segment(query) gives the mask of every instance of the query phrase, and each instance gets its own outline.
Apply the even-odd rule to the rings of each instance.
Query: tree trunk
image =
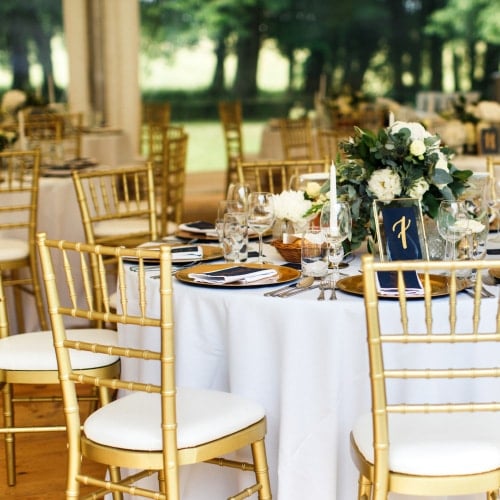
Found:
[[[10,61],[13,75],[12,88],[17,89],[28,90],[30,85],[27,37],[22,28],[17,29],[15,21],[10,26],[7,35],[7,45],[10,56]]]
[[[44,32],[40,24],[38,25],[34,34],[37,50],[38,58],[43,70],[43,95],[47,96],[47,101],[49,96],[49,81],[52,80],[56,89],[53,73],[53,68],[51,54],[51,48],[50,43],[51,39],[50,35]],[[56,102],[60,96],[56,95]]]
[[[213,77],[212,82],[210,86],[210,93],[216,96],[220,96],[224,94],[225,86],[225,78],[224,65],[226,54],[226,47],[225,38],[222,34],[218,39],[216,43],[215,51],[216,59],[216,64]]]
[[[248,11],[248,16],[246,24],[246,34],[243,29],[239,36],[236,44],[237,58],[237,68],[233,91],[235,95],[242,99],[256,97],[257,93],[257,72],[258,58],[261,45],[261,35],[259,29],[261,13],[261,8],[258,6]]]

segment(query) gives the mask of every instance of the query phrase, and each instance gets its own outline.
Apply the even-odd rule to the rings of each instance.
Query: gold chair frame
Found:
[[[293,177],[298,177],[300,174],[318,172],[329,172],[329,161],[326,159],[306,160],[287,160],[244,162],[238,161],[237,165],[238,177],[240,183],[249,184],[254,191],[266,191],[277,194],[284,190],[289,189],[290,181]]]
[[[25,332],[21,291],[33,295],[41,328],[47,328],[47,321],[44,310],[41,288],[38,271],[36,244],[35,240],[37,221],[40,162],[40,150],[32,151],[14,151],[0,152],[0,175],[2,179],[0,183],[0,200],[4,195],[8,197],[7,203],[0,204],[0,230],[7,237],[14,232],[13,238],[27,241],[30,253],[25,257],[6,259],[0,262],[0,267],[4,280],[4,287],[12,286],[14,291],[18,331]],[[29,272],[29,276],[21,274],[26,268]],[[16,201],[12,201],[12,196],[21,197]]]
[[[79,498],[79,484],[89,484],[97,488],[94,498],[112,490],[118,496],[124,493],[162,500],[179,500],[178,469],[183,465],[203,462],[254,472],[255,483],[232,497],[233,500],[240,500],[258,492],[259,500],[270,500],[271,496],[264,440],[266,429],[265,415],[240,428],[231,409],[223,418],[234,421],[232,432],[225,426],[225,434],[212,436],[208,442],[196,435],[184,449],[178,446],[178,430],[184,428],[176,413],[185,414],[179,399],[182,390],[175,386],[175,369],[172,270],[170,247],[162,246],[160,251],[145,248],[131,249],[47,240],[45,234],[39,234],[38,241],[63,394],[68,433],[69,453],[67,498]],[[114,346],[73,342],[67,338],[64,326],[65,316],[113,324],[157,328],[160,348],[156,350],[143,350],[124,345]],[[154,363],[161,371],[160,384],[143,383],[139,381],[89,377],[76,373],[72,368],[69,349],[108,353]],[[114,430],[118,440],[129,437],[140,425],[127,411],[119,411],[119,407],[137,396],[144,402],[143,410],[149,414],[158,412],[158,426],[153,430],[148,423],[142,432],[154,432],[159,439],[159,444],[134,449],[133,442],[127,445],[113,444],[107,439],[93,440],[92,426],[108,415],[107,425]],[[63,253],[65,262],[81,262],[73,270],[68,263],[66,270],[67,278],[75,271],[86,276],[90,270],[83,263],[88,261],[98,268],[100,294],[104,307],[99,310],[88,305],[93,301],[82,302],[71,293],[72,287],[62,283],[56,284],[51,252]],[[76,387],[79,383],[129,391],[125,396],[92,414],[82,426],[76,396]],[[220,412],[211,400],[216,394],[236,404],[241,403],[241,397],[222,392],[193,389],[189,393],[189,404],[202,405],[190,418],[205,420],[211,412]],[[159,260],[160,272],[160,314],[148,311],[146,264],[151,259]],[[118,289],[116,314],[110,307],[105,261],[112,257],[117,261]],[[82,457],[109,465],[111,479],[91,477],[80,472]],[[219,457],[248,446],[252,449],[253,464]],[[140,478],[147,477],[157,472],[159,477],[159,492],[132,485]],[[136,281],[126,277],[124,264],[128,259],[133,259],[137,277]],[[131,286],[138,297],[137,303],[130,303],[126,293]],[[129,477],[120,478],[119,466],[135,470]],[[116,417],[107,413],[118,407],[119,423]],[[113,434],[108,427],[101,428],[106,436]],[[92,298],[92,289],[87,286],[85,295]],[[250,413],[255,413],[250,404],[246,401],[245,406]],[[131,432],[115,430],[122,424]],[[190,420],[195,429],[201,430],[199,425]],[[142,436],[135,440],[143,447]],[[202,423],[210,428],[219,424]],[[78,254],[76,259],[71,259],[71,254]]]
[[[473,349],[484,343],[485,348],[500,341],[500,312],[498,299],[482,298],[483,274],[491,267],[500,269],[500,261],[406,261],[376,262],[371,254],[362,258],[365,311],[366,315],[372,410],[354,426],[351,436],[351,447],[353,459],[360,473],[358,499],[387,500],[389,492],[426,496],[457,495],[484,492],[488,500],[496,500],[500,482],[500,468],[489,463],[471,472],[458,472],[457,467],[428,473],[412,471],[432,455],[434,462],[449,466],[450,456],[462,457],[460,442],[452,441],[452,449],[446,442],[427,450],[425,446],[440,429],[446,427],[448,436],[486,446],[499,446],[484,424],[483,415],[500,412],[500,398],[495,388],[479,399],[474,399],[472,387],[468,395],[472,402],[464,402],[462,394],[441,387],[442,395],[430,390],[437,381],[442,384],[455,382],[477,384],[486,379],[500,379],[500,363],[490,360],[483,363],[481,357],[471,355],[470,364],[461,366],[454,362],[452,349]],[[433,276],[447,273],[447,297],[440,297],[440,302],[447,301],[448,317],[440,314],[438,327],[433,318],[432,285]],[[396,272],[399,295],[394,301],[379,300],[376,277],[377,272]],[[420,275],[425,295],[418,301],[406,299],[403,272],[416,272]],[[470,303],[459,302],[457,296],[464,285],[460,273],[477,269],[477,280],[471,289],[472,298],[466,298]],[[393,448],[398,447],[398,458],[404,451],[404,441],[410,429],[419,435],[423,448],[418,452],[413,448],[406,450],[407,459],[404,463],[393,454]],[[402,390],[389,392],[388,386],[388,385],[417,383],[426,385],[418,390],[422,398],[407,400]],[[437,425],[432,419],[444,416],[448,419],[459,416],[462,420],[460,430],[440,421]],[[466,438],[468,431],[480,427],[485,437],[477,441],[477,436]],[[400,317],[399,329],[386,323],[387,317],[396,314]],[[458,320],[458,307],[470,309],[468,320]],[[495,312],[481,310],[486,300],[490,301]],[[426,356],[417,356],[414,351],[426,347]],[[439,459],[434,457],[446,448],[448,454]],[[478,449],[477,453],[483,458],[489,453]],[[438,355],[431,356],[431,349],[439,350]],[[390,360],[386,359],[388,349],[391,351]],[[418,456],[421,462],[411,462]],[[443,354],[444,348],[451,358]],[[388,304],[395,306],[383,309]]]
[[[289,161],[306,160],[311,160],[315,157],[314,150],[314,145],[311,120],[308,118],[293,119],[283,118],[279,120],[279,127],[284,159]]]

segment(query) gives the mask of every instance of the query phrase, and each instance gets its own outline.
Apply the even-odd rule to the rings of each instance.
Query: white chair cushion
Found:
[[[30,249],[27,241],[11,238],[0,238],[0,261],[6,261],[10,260],[23,259],[29,256]]]
[[[264,409],[258,404],[236,395],[218,391],[189,388],[177,388],[178,448],[190,447],[205,443],[244,428],[264,418]],[[110,403],[89,416],[84,424],[84,432],[89,439],[105,445],[127,449],[153,451],[162,449],[160,400],[160,394],[134,393]]]
[[[0,340],[0,369],[33,371],[48,370],[57,370],[57,364],[51,331],[40,331],[13,335]],[[109,365],[117,361],[118,357],[105,354],[99,354],[83,351],[71,350],[70,355],[73,368],[78,369],[92,368]],[[67,331],[68,338],[72,340],[80,340],[90,342],[98,342],[108,345],[117,345],[117,332],[106,329],[73,329]]]
[[[391,471],[417,475],[441,476],[463,474],[471,474],[493,470],[500,467],[500,435],[499,414],[493,412],[477,413],[470,413],[407,415],[394,414],[389,416],[389,439],[390,443],[389,466]],[[362,454],[369,462],[373,463],[373,446],[371,413],[360,418],[353,429],[353,437]]]
[[[145,232],[149,231],[149,220],[141,218],[128,218],[116,220],[104,221],[96,223],[94,227],[94,233],[96,237],[119,235],[125,235]]]

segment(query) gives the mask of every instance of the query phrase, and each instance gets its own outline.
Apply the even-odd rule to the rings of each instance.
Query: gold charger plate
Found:
[[[339,290],[351,294],[363,296],[364,292],[363,285],[363,275],[354,275],[339,279],[336,284],[336,285]],[[432,297],[444,296],[449,294],[448,283],[448,279],[446,276],[438,275],[429,275],[431,282],[431,292]],[[458,291],[465,289],[467,284],[465,280],[457,281]],[[379,294],[379,298],[390,299],[396,299],[399,297]],[[423,296],[408,295],[406,299],[422,299]]]
[[[202,249],[203,257],[199,259],[191,258],[175,258],[175,254],[172,254],[172,264],[195,262],[200,261],[205,262],[219,259],[223,257],[223,250],[219,246],[207,245],[191,245],[194,246],[200,246]],[[161,245],[168,245],[167,243],[163,243],[156,245],[148,245],[143,246],[148,250],[159,250]],[[152,263],[159,263],[159,258],[157,259],[145,259],[145,262]],[[170,245],[172,248],[185,246],[187,245],[183,245],[176,244],[174,245]],[[136,261],[136,259],[132,258],[127,258],[126,261]]]
[[[283,266],[269,264],[247,263],[226,263],[222,264],[201,264],[177,271],[174,276],[180,281],[189,284],[200,286],[220,288],[243,288],[267,286],[278,285],[290,282],[299,278],[302,273],[298,270]],[[278,275],[269,278],[249,283],[244,283],[236,282],[220,284],[216,283],[209,283],[197,282],[188,275],[192,273],[203,273],[215,271],[235,266],[240,265],[246,267],[258,269],[275,269]]]
[[[500,280],[500,268],[490,268],[489,271],[490,276],[491,276],[496,280]]]
[[[194,240],[202,242],[202,241],[211,242],[217,242],[219,241],[217,236],[209,235],[203,233],[197,232],[192,232],[184,230],[178,230],[173,234],[178,238],[184,240]],[[249,240],[254,240],[258,239],[258,233],[248,233]],[[263,237],[266,237],[272,234],[272,230],[269,230],[263,233]]]

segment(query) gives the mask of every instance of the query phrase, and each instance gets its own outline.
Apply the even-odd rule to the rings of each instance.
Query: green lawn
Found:
[[[184,123],[185,128],[189,136],[188,146],[187,167],[187,172],[190,173],[212,171],[222,171],[226,169],[225,147],[222,129],[220,122],[216,121],[209,121],[205,122],[188,122]],[[243,131],[244,148],[246,153],[256,153],[259,151],[262,131],[264,124],[263,122],[249,122],[244,124]]]

